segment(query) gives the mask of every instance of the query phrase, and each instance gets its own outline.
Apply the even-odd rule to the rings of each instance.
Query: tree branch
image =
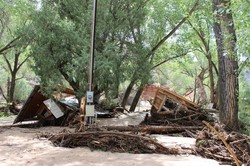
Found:
[[[14,42],[21,38],[21,36],[19,36],[15,38],[2,48],[0,50],[0,54],[1,54],[5,51],[15,46]]]
[[[207,41],[206,43],[204,36],[201,34],[202,33],[198,31],[188,19],[188,23],[192,28],[201,40],[205,47],[207,45]]]
[[[193,7],[192,8],[189,12],[187,16],[182,19],[171,31],[156,44],[151,50],[148,54],[147,56],[149,56],[154,53],[155,53],[155,52],[168,38],[172,36],[183,23],[189,18],[196,9],[199,3],[199,0],[197,0]]]
[[[3,55],[4,59],[7,64],[8,68],[12,74],[13,71],[11,65],[9,61],[6,57],[4,53]]]
[[[238,74],[240,74],[245,66],[247,65],[249,58],[248,56],[247,58],[240,66],[239,71],[238,69]]]
[[[3,97],[6,101],[8,101],[7,97],[5,95],[1,86],[0,87],[0,91]]]
[[[30,56],[28,56],[18,65],[17,70],[19,70],[24,63],[28,60]]]
[[[155,65],[151,68],[151,70],[154,69],[159,66],[167,62],[177,58],[182,57],[186,55],[187,55],[188,52],[184,53],[183,54],[172,57],[169,58]]]
[[[15,79],[17,81],[24,78],[25,76],[24,75],[20,77]]]
[[[135,43],[137,43],[138,42],[133,28],[131,24],[133,23],[130,22],[130,18],[129,20],[129,24],[132,35]]]
[[[217,77],[219,73],[216,65],[212,60],[212,64],[215,70]]]
[[[20,53],[21,52],[16,52],[15,55],[14,64],[13,68],[13,72],[10,74],[14,75],[12,74],[17,73],[18,69],[17,71],[18,64]]]

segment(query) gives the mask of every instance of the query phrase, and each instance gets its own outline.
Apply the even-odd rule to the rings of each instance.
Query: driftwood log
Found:
[[[200,126],[160,126],[142,125],[133,125],[129,126],[103,126],[99,129],[105,129],[109,131],[114,130],[115,130],[123,132],[127,131],[136,132],[144,132],[157,134],[174,133],[182,132],[188,130],[200,130],[204,127]]]

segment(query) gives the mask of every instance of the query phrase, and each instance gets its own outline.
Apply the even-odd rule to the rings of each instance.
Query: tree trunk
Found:
[[[157,43],[146,56],[148,58],[158,50],[161,45],[170,37],[180,28],[178,27],[181,27],[184,22],[189,18],[196,9],[199,4],[199,0],[196,0],[195,4],[194,5],[188,13],[188,15],[181,20],[172,30]],[[122,107],[125,107],[127,100],[134,85],[137,80],[132,78],[132,80],[126,90],[122,101],[121,104]]]
[[[229,130],[239,130],[238,119],[238,93],[239,89],[238,82],[238,65],[237,56],[235,48],[236,42],[236,36],[234,28],[234,24],[232,14],[230,7],[231,5],[230,0],[213,0],[213,12],[218,14],[215,15],[214,31],[216,39],[218,57],[219,61],[219,77],[218,81],[219,103],[219,108],[220,112],[219,117],[221,122],[225,124],[225,128]]]
[[[132,80],[128,86],[124,94],[123,99],[121,105],[121,107],[125,107],[129,96],[136,81],[134,80],[136,79],[132,79]]]
[[[193,101],[195,104],[196,99],[196,95],[197,87],[197,79],[195,77],[194,86],[194,90]]]
[[[210,101],[213,103],[215,103],[215,96],[214,98],[215,93],[214,90],[215,92],[214,79],[213,72],[212,57],[210,52],[209,51],[207,56],[208,62],[208,70],[209,74],[210,86]]]
[[[114,92],[114,98],[118,98],[119,96],[119,92],[120,78],[120,70],[119,69],[121,65],[121,63],[117,64],[116,65],[116,66],[118,70],[116,71],[115,72],[115,78],[114,82],[115,86],[114,84],[115,87]]]
[[[11,74],[12,76],[11,75],[10,86],[8,100],[9,103],[13,103],[14,99],[15,88],[16,84],[16,72],[13,71]]]
[[[218,97],[218,80],[215,86],[214,95],[214,100],[213,104],[214,102],[214,107],[215,109],[219,109],[218,106],[219,105],[218,102],[219,102]]]
[[[137,91],[137,92],[134,98],[133,99],[131,106],[129,110],[129,112],[134,112],[138,102],[143,91],[144,87],[141,85]]]
[[[7,98],[6,102],[9,102],[10,90],[10,86],[11,82],[10,84],[11,80],[10,82],[10,77],[8,77],[7,82],[7,91],[6,98]]]
[[[198,104],[202,105],[207,103],[207,96],[204,85],[203,84],[204,77],[206,70],[202,68],[201,72],[200,73],[197,77],[196,79],[197,81],[197,85],[198,91],[199,101],[196,103],[200,103]]]
[[[189,24],[194,30],[200,39],[203,44],[205,48],[206,52],[204,52],[206,57],[208,61],[208,68],[210,84],[210,101],[213,103],[218,103],[215,100],[215,88],[214,83],[213,68],[213,64],[212,57],[210,49],[209,42],[207,41],[206,40],[205,34],[201,27],[200,26],[199,30],[193,26],[191,22],[189,20]]]

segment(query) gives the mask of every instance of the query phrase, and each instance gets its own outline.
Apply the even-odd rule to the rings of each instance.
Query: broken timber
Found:
[[[124,133],[114,132],[85,132],[83,133],[66,133],[42,135],[42,137],[45,137],[52,141],[55,146],[74,148],[75,147],[88,147],[92,150],[97,149],[105,151],[118,152],[122,153],[127,152],[135,154],[142,153],[147,153],[170,154],[181,154],[177,148],[168,148],[158,143],[154,140],[148,137],[137,135]]]
[[[186,107],[189,109],[191,109],[197,111],[199,110],[200,106],[196,104],[182,96],[178,95],[178,94],[171,91],[167,89],[159,88],[158,89],[156,92],[156,93],[152,106],[152,110],[154,110],[158,112],[163,108],[164,104],[165,103],[167,99],[169,99]]]
[[[106,126],[100,127],[104,129],[105,129],[109,131],[111,130],[115,130],[123,132],[125,131],[142,132],[153,133],[157,134],[161,134],[175,132],[182,132],[188,130],[199,130],[203,128],[203,126],[159,126],[143,125],[144,126],[136,125],[132,126],[132,125],[130,126]]]

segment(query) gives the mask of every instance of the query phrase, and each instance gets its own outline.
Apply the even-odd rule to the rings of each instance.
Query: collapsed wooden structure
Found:
[[[178,103],[187,108],[192,110],[197,111],[199,110],[200,106],[193,102],[178,94],[174,92],[169,90],[169,89],[159,87],[156,93],[152,106],[152,110],[154,111],[161,112],[159,111],[163,108],[164,110],[164,105],[165,103],[168,99],[174,102]]]
[[[59,126],[63,126],[71,120],[74,116],[76,114],[77,108],[78,103],[73,104],[68,101],[62,100],[59,101],[59,99],[66,99],[69,97],[73,97],[75,96],[74,91],[68,88],[64,88],[64,90],[60,93],[54,91],[53,98],[49,98],[42,94],[41,89],[39,85],[36,85],[22,108],[19,112],[15,120],[14,119],[14,124],[21,122],[25,122],[27,121],[30,123],[34,123],[34,128],[37,124],[39,126],[54,125]]]
[[[52,90],[52,97],[50,98],[42,94],[41,87],[38,85],[36,85],[22,108],[19,112],[14,122],[15,126],[29,126],[33,127],[46,126],[76,126],[80,125],[81,119],[83,117],[80,110],[83,110],[85,99],[81,100],[79,105],[79,102],[75,95],[74,91],[69,88],[63,88],[59,86],[60,92],[56,90]],[[114,112],[107,110],[102,110],[98,109],[96,113],[98,117],[112,117],[114,114]]]

